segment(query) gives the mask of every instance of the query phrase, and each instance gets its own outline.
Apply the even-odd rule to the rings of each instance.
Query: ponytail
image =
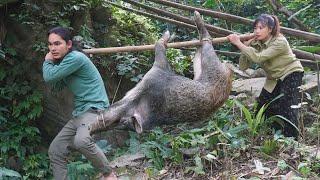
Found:
[[[278,17],[274,15],[271,15],[272,19],[273,17],[274,23],[274,27],[272,29],[271,35],[276,36],[278,36],[280,33],[280,23]]]

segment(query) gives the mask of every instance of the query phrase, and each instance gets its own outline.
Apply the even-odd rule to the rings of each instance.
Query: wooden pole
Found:
[[[315,54],[301,50],[297,49],[292,49],[293,53],[299,58],[304,59],[308,59],[316,61],[319,61],[320,59],[320,55],[316,54]]]
[[[234,22],[236,23],[240,23],[248,25],[252,25],[253,24],[253,20],[229,14],[216,11],[208,10],[209,9],[198,8],[181,4],[165,0],[149,0],[149,1],[157,3],[176,8],[190,11],[192,12],[196,10],[197,11],[201,14],[214,17],[214,18],[218,18]],[[285,34],[300,38],[311,41],[312,42],[320,42],[320,35],[315,33],[312,33],[294,29],[283,27],[281,27],[281,32]]]
[[[192,19],[182,16],[160,9],[149,6],[146,5],[132,0],[123,0],[123,1],[131,4],[145,9],[149,11],[151,11],[158,14],[162,16],[166,16],[182,22],[190,24],[194,24],[194,22]],[[235,33],[237,33],[226,29],[225,29],[215,26],[209,24],[205,24],[205,26],[208,30],[213,31],[217,33],[226,35]]]
[[[178,21],[171,19],[165,18],[160,16],[152,15],[152,14],[139,11],[129,8],[121,6],[111,2],[106,2],[120,8],[136,13],[142,15],[153,18],[159,19],[159,20],[174,24],[188,28],[193,29],[197,29],[196,26]],[[320,55],[315,54],[292,48],[294,54],[295,54],[297,58],[301,59],[318,60],[320,59]],[[217,34],[216,32],[215,32],[208,29],[210,34],[214,36],[218,36],[221,37],[226,35]],[[235,15],[229,15],[233,17]],[[145,49],[141,49],[142,52]],[[197,9],[198,11],[198,8],[194,8]],[[194,7],[189,7],[192,8]],[[125,49],[124,52],[126,51]],[[134,51],[136,50],[131,50]],[[172,3],[171,1],[170,3]],[[148,48],[147,46],[146,48]],[[226,52],[225,54],[227,54]]]
[[[140,46],[130,46],[118,47],[100,48],[84,49],[83,51],[88,54],[108,54],[112,53],[129,52],[145,51],[150,50],[154,50],[155,46],[156,45],[142,45]],[[201,45],[201,41],[197,40],[192,40],[194,41],[187,41],[181,42],[169,43],[167,44],[167,48],[175,48],[190,47],[199,46]],[[228,42],[229,41],[227,37],[221,37],[217,38],[213,38],[212,40],[212,43],[217,44],[215,43],[219,43]],[[247,34],[243,35],[240,35],[240,37],[241,41],[245,41],[250,39],[254,37],[254,34]]]
[[[153,19],[157,19],[161,21],[173,24],[178,26],[187,28],[197,30],[197,27],[194,25],[186,23],[179,21],[173,19],[167,18],[160,16],[145,12],[140,11],[130,8],[122,6],[112,2],[105,2],[119,8],[124,9],[124,10],[132,12],[136,14],[148,17]],[[208,29],[208,30],[210,34],[211,35],[215,37],[222,37],[226,35],[220,34],[219,34],[213,31]]]

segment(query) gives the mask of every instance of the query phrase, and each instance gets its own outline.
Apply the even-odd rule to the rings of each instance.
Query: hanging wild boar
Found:
[[[141,81],[120,100],[110,106],[107,110],[102,112],[97,118],[97,121],[91,125],[91,133],[107,129],[112,124],[124,124],[133,128],[139,133],[142,133],[143,131],[162,124],[171,124],[188,121],[198,121],[203,120],[208,117],[220,107],[228,99],[232,84],[232,72],[225,64],[221,63],[213,48],[210,36],[199,13],[195,11],[194,19],[199,33],[201,44],[198,48],[193,60],[194,74],[194,80],[175,74],[167,60],[165,55],[166,51],[166,45],[170,35],[168,31],[164,33],[161,39],[156,42],[155,49],[155,60],[153,66],[145,75]]]

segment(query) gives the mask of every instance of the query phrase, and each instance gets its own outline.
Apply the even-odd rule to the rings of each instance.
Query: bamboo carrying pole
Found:
[[[113,53],[128,52],[145,51],[150,50],[154,50],[155,46],[156,45],[142,45],[140,46],[130,46],[118,47],[100,48],[84,49],[83,51],[88,54],[108,54]],[[194,41],[187,41],[181,42],[169,43],[167,44],[167,48],[175,48],[190,47],[199,46],[201,45],[201,41],[197,40],[192,40]],[[227,37],[221,37],[217,38],[214,38],[211,40],[213,44],[220,43],[221,43],[229,41]],[[245,41],[250,39],[254,37],[254,34],[246,34],[244,35],[239,35],[241,41]]]

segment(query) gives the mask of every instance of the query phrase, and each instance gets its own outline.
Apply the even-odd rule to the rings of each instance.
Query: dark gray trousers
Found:
[[[111,168],[108,166],[108,162],[106,157],[103,152],[95,143],[93,139],[90,135],[89,129],[89,125],[97,120],[98,114],[93,111],[89,110],[83,114],[78,117],[71,119],[62,129],[54,139],[50,145],[49,150],[50,165],[53,171],[54,179],[57,180],[67,180],[67,158],[70,152],[73,150],[79,151],[81,153],[91,162],[94,167],[104,174],[107,174],[111,172]]]

